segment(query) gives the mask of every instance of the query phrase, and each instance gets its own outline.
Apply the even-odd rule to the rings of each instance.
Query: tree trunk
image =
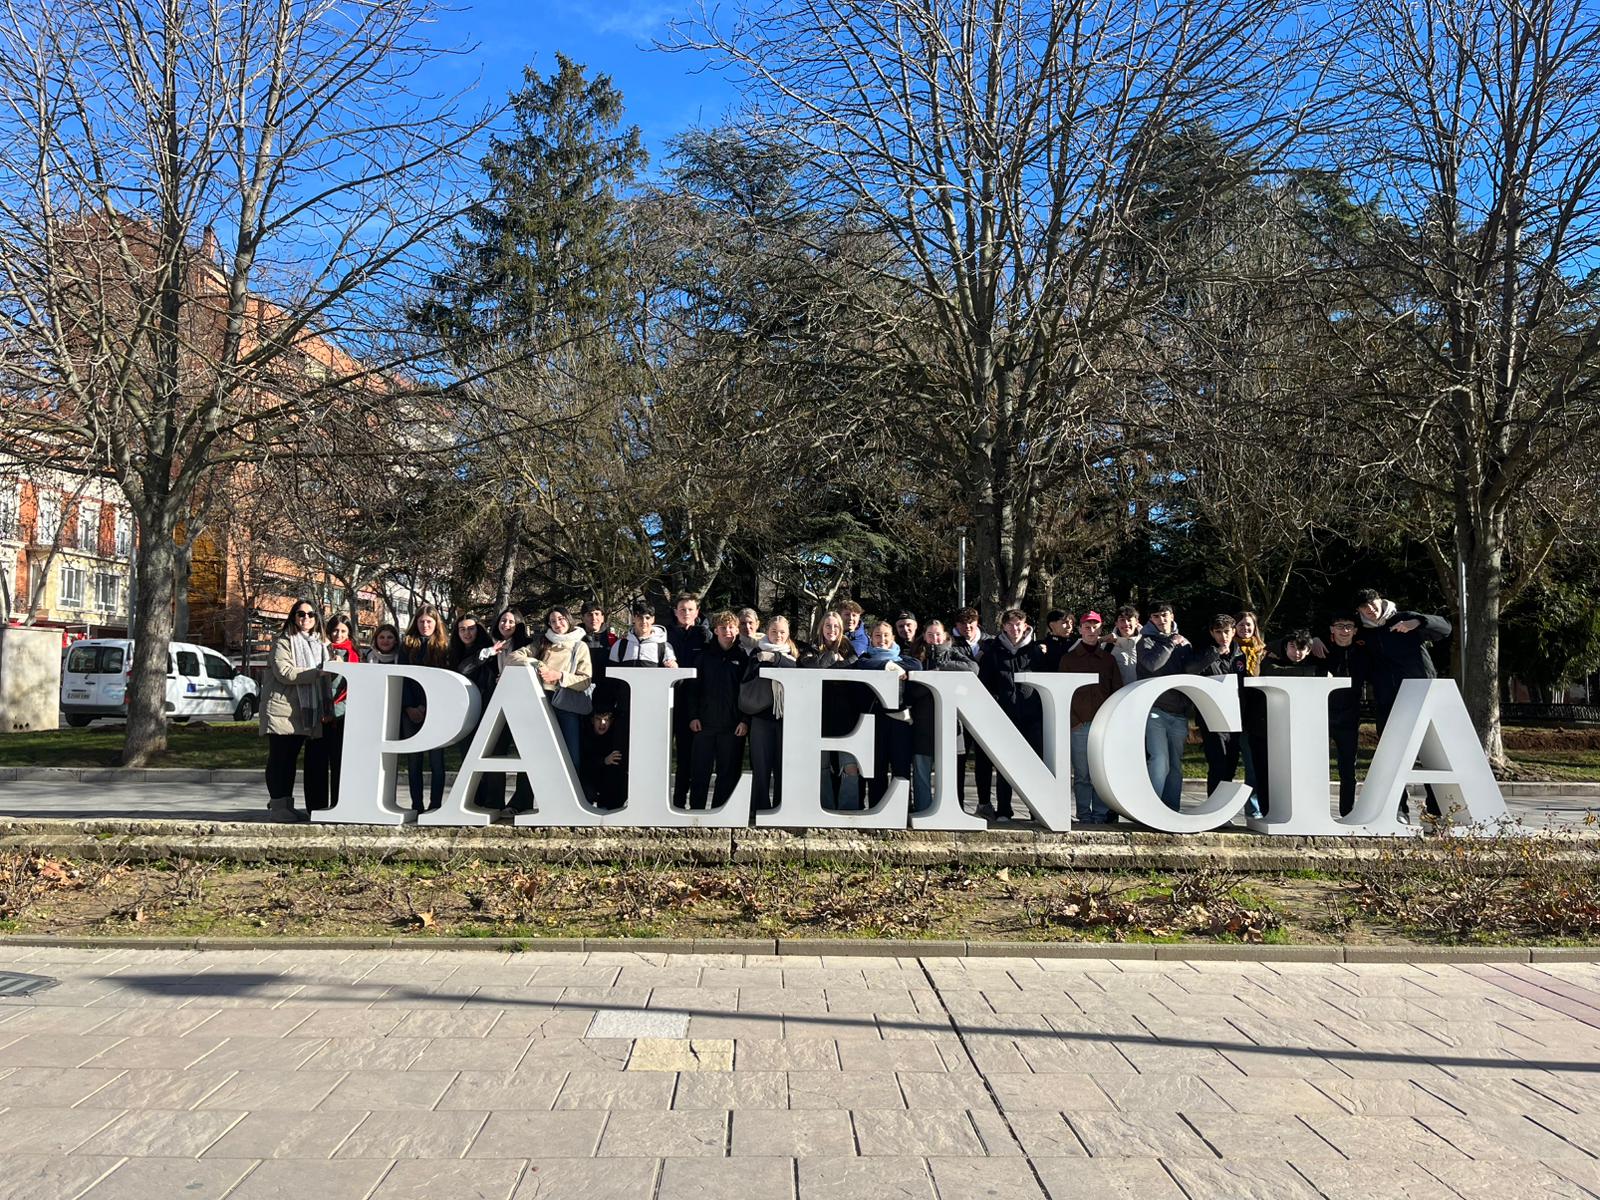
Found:
[[[1498,770],[1506,761],[1501,728],[1499,640],[1504,553],[1504,516],[1497,513],[1470,523],[1464,519],[1458,520],[1457,547],[1466,564],[1467,595],[1460,607],[1466,617],[1465,636],[1457,629],[1465,702],[1490,763]]]
[[[177,571],[175,542],[172,528],[152,528],[141,519],[138,543],[137,613],[132,635],[135,640],[133,665],[128,688],[128,716],[122,765],[134,767],[144,766],[168,745],[165,706],[169,646],[173,637],[175,586]]]
[[[194,541],[192,535],[186,542],[173,546],[173,572],[174,616],[172,636],[180,640],[190,640],[190,626],[189,584],[191,575]]]
[[[495,612],[502,612],[511,606],[519,560],[521,510],[513,505],[508,511],[505,524],[500,566],[496,588]]]

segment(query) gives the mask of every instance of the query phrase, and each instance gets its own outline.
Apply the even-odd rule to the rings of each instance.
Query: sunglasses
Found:
[[[296,619],[309,618],[314,618],[316,615],[314,611],[310,610],[299,610],[293,614]]]

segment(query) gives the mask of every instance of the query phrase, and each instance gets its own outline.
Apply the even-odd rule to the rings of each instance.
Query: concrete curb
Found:
[[[0,782],[33,780],[72,781],[88,784],[123,783],[183,783],[187,784],[256,783],[262,780],[261,768],[160,768],[0,766]],[[1509,798],[1565,797],[1600,803],[1600,781],[1507,781],[1500,783],[1503,794]],[[1205,779],[1189,778],[1185,780],[1185,794],[1204,794]],[[446,782],[453,781],[455,772],[448,772]]]
[[[779,864],[937,866],[956,865],[1103,871],[1192,870],[1206,868],[1243,873],[1276,873],[1317,869],[1339,872],[1357,868],[1396,846],[1395,838],[1317,838],[1255,834],[1239,829],[1173,836],[1129,829],[1088,830],[1059,834],[1030,829],[999,829],[982,832],[738,829],[561,828],[373,826],[123,818],[43,819],[0,816],[0,848],[79,858],[161,862],[177,857],[244,863],[329,862],[446,862],[469,859],[487,863],[557,864],[616,863],[712,866]],[[1562,848],[1559,857],[1589,865],[1600,847],[1600,830],[1575,830],[1549,834]],[[1449,841],[1425,839],[1409,844],[1419,851],[1437,845],[1442,856],[1452,852]]]
[[[1360,964],[1422,963],[1471,964],[1600,961],[1600,945],[1585,947],[1499,946],[1490,947],[1293,945],[1204,943],[1140,943],[944,941],[784,938],[651,939],[647,938],[458,938],[448,937],[330,938],[265,936],[258,938],[69,936],[0,934],[0,947],[57,948],[224,950],[476,950],[527,953],[590,953],[623,952],[668,954],[842,957],[969,957],[1241,962],[1245,963],[1310,962]]]

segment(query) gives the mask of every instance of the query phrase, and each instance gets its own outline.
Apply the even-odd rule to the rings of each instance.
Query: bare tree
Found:
[[[476,123],[459,121],[455,104],[417,91],[416,72],[439,53],[419,37],[433,12],[431,0],[232,0],[61,0],[42,6],[7,0],[0,12],[0,325],[6,423],[46,449],[46,459],[111,471],[138,523],[137,640],[124,762],[139,764],[164,747],[163,665],[173,626],[178,537],[200,487],[221,463],[317,447],[316,413],[375,393],[372,377],[399,364],[389,333],[392,295],[420,274],[417,250],[463,207],[455,192],[456,160]],[[334,341],[356,357],[320,352]]]
[[[802,156],[811,202],[832,207],[841,220],[883,232],[894,244],[892,307],[876,315],[902,363],[915,366],[916,386],[899,402],[898,420],[923,432],[926,467],[947,477],[952,493],[970,497],[983,604],[990,614],[1027,594],[1041,496],[1081,463],[1084,414],[1075,394],[1152,298],[1145,280],[1117,271],[1144,164],[1163,133],[1203,120],[1229,142],[1263,139],[1282,110],[1278,90],[1300,67],[1278,31],[1287,6],[1275,0],[1230,0],[1202,6],[1131,0],[897,0],[865,5],[836,0],[747,1],[727,25],[709,19],[677,44],[709,52],[744,79],[758,128],[792,138]]]
[[[1500,729],[1500,621],[1512,579],[1533,577],[1562,518],[1518,523],[1517,506],[1550,499],[1595,454],[1600,423],[1600,312],[1593,271],[1600,231],[1600,10],[1565,0],[1359,0],[1349,13],[1354,36],[1344,59],[1351,102],[1345,156],[1358,186],[1388,217],[1362,249],[1363,311],[1335,324],[1349,333],[1349,358],[1368,387],[1359,430],[1349,442],[1368,470],[1387,474],[1411,492],[1446,575],[1464,579],[1465,595],[1457,595],[1465,698],[1491,760],[1505,761]]]

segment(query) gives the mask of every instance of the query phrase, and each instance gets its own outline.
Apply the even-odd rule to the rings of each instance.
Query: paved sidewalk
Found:
[[[838,958],[433,952],[68,950],[0,946],[0,969],[54,976],[60,985],[29,998],[0,998],[0,1198],[445,1198],[656,1200],[1015,1197],[1263,1200],[1600,1196],[1600,965],[1336,965],[981,958]]]

